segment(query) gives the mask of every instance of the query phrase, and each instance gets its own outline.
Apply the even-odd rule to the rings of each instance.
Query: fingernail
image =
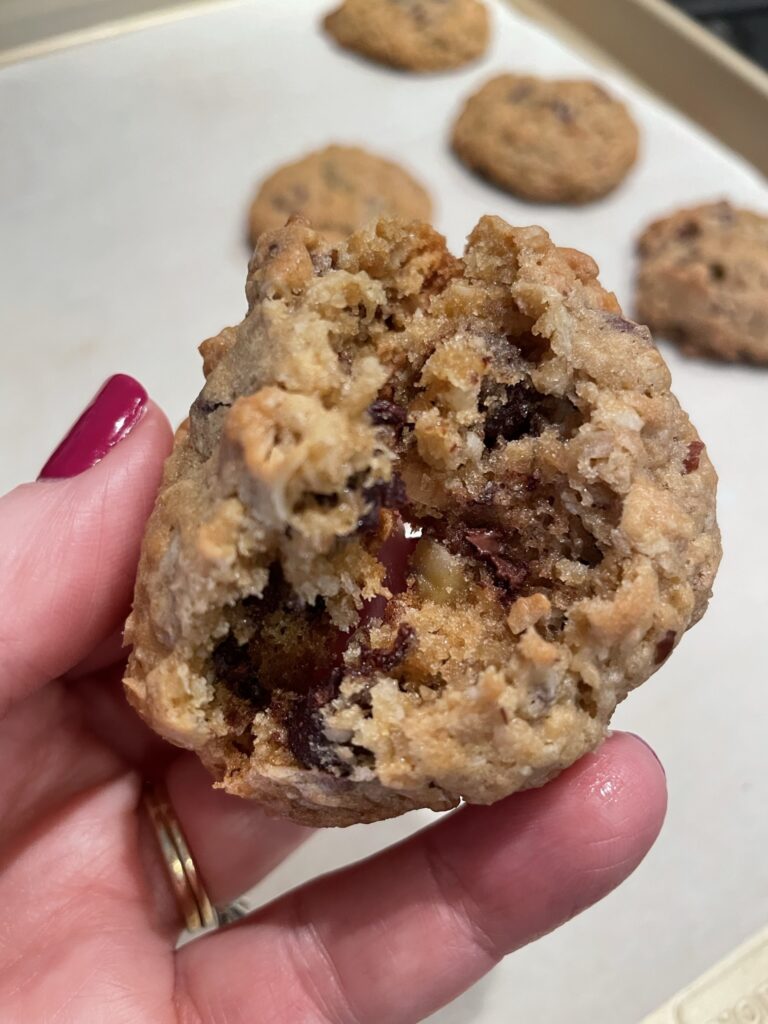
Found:
[[[666,779],[666,772],[663,763],[654,749],[649,743],[640,736],[632,732],[627,732],[626,735],[630,735],[646,747],[654,757],[661,769]]]
[[[37,479],[61,479],[75,476],[98,463],[115,446],[128,435],[141,418],[145,410],[148,397],[146,391],[138,381],[127,375],[120,374],[109,377],[93,400],[83,412],[45,464]]]

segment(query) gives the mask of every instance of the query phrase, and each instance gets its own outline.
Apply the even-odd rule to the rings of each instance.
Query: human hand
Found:
[[[166,419],[131,378],[111,378],[75,431],[46,466],[48,478],[18,488],[0,500],[0,921],[0,1001],[3,1022],[209,1022],[218,1024],[348,1022],[399,1024],[418,1021],[462,992],[509,952],[545,933],[604,896],[636,867],[658,834],[665,810],[664,774],[650,749],[633,736],[617,734],[545,788],[516,795],[490,807],[465,807],[390,850],[294,890],[242,921],[174,951],[179,922],[152,832],[141,809],[142,779],[163,779],[213,901],[224,904],[257,882],[311,832],[289,822],[269,819],[256,806],[216,791],[195,756],[175,750],[153,735],[124,702],[119,632],[128,610],[141,537],[172,439]]]

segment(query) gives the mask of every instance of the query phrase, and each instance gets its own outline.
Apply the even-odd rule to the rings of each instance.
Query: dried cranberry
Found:
[[[700,463],[700,458],[705,446],[700,440],[692,441],[688,446],[687,454],[683,464],[686,475],[698,470]]]
[[[481,404],[487,409],[484,430],[484,442],[487,448],[494,448],[501,439],[510,442],[530,434],[536,435],[540,433],[542,424],[537,414],[537,407],[542,396],[523,382],[506,387],[502,402],[494,402],[490,399],[482,399]]]
[[[675,645],[676,635],[675,631],[667,631],[661,640],[657,643],[656,648],[655,663],[657,666],[665,662],[670,655]]]

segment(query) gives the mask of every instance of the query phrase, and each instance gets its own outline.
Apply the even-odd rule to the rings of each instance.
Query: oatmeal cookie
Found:
[[[480,57],[487,48],[489,36],[489,21],[487,9],[481,0],[344,0],[341,6],[326,16],[323,24],[328,33],[342,46],[373,60],[392,66],[420,72],[438,71],[456,68]]]
[[[737,209],[727,202],[718,202],[678,211],[651,224],[640,238],[636,304],[640,316],[662,335],[677,343],[687,355],[703,354],[725,360],[768,363],[768,217],[751,211]]]
[[[593,81],[551,81],[528,75],[504,74],[491,79],[467,100],[453,128],[453,148],[465,164],[501,187],[528,200],[558,203],[582,203],[601,198],[619,185],[637,159],[638,130],[626,107]]]
[[[332,241],[341,240],[371,220],[384,215],[430,221],[433,207],[428,193],[408,172],[395,163],[356,147],[331,145],[277,169],[261,184],[250,208],[249,231],[253,247],[262,232],[283,226],[292,214],[305,216],[316,229]]]
[[[144,542],[127,639],[133,646],[125,680],[129,699],[156,731],[199,754],[226,792],[257,799],[270,811],[313,825],[345,825],[385,818],[418,807],[446,809],[464,800],[484,804],[547,781],[601,741],[616,704],[658,668],[706,607],[720,552],[715,513],[715,475],[703,444],[669,389],[670,374],[647,329],[625,319],[614,297],[599,286],[595,262],[577,251],[556,248],[545,231],[485,216],[470,235],[463,259],[450,255],[441,236],[428,226],[384,218],[333,246],[301,220],[261,237],[249,267],[246,319],[202,346],[207,381],[178,434]]]

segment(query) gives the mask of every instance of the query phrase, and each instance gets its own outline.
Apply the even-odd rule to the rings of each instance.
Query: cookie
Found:
[[[640,263],[637,281],[636,304],[640,316],[662,335],[677,343],[683,352],[690,355],[702,354],[724,360],[768,363],[768,217],[750,211],[737,209],[725,201],[678,211],[651,224],[638,241]]]
[[[466,165],[508,191],[531,201],[554,203],[585,203],[604,196],[618,186],[637,159],[638,130],[626,107],[593,81],[552,81],[526,75],[504,74],[490,80],[468,99],[453,128],[453,149]]]
[[[326,16],[323,23],[326,30],[340,45],[375,61],[399,68],[422,72],[446,70],[461,66],[480,57],[487,48],[489,36],[489,21],[487,9],[481,0],[344,0],[341,7]]]
[[[125,681],[129,699],[157,732],[198,753],[225,791],[259,800],[270,811],[313,825],[345,825],[389,817],[417,807],[447,809],[462,800],[484,804],[547,781],[601,741],[616,704],[664,663],[684,633],[705,611],[720,552],[715,513],[715,475],[701,440],[670,391],[670,374],[647,329],[624,319],[615,298],[600,287],[591,258],[554,245],[541,227],[515,228],[488,216],[472,231],[462,260],[450,255],[441,236],[425,225],[381,219],[334,247],[300,220],[260,239],[249,268],[245,321],[202,346],[208,379],[178,435],[146,533],[126,640],[133,644]]]
[[[356,147],[332,145],[278,169],[262,183],[250,208],[249,233],[253,247],[262,232],[282,227],[293,214],[303,216],[329,240],[341,240],[372,219],[386,215],[430,221],[433,207],[428,193],[409,173],[395,163]]]

